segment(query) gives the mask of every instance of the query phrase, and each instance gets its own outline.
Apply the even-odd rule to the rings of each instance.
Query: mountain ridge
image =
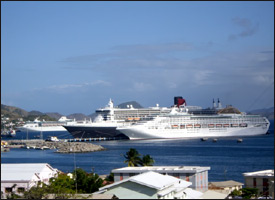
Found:
[[[61,116],[65,116],[70,119],[80,120],[84,120],[84,119],[88,120],[91,118],[93,120],[96,114],[94,113],[89,114],[91,115],[87,115],[80,113],[74,113],[67,115],[63,115],[57,112],[47,112],[45,113],[38,111],[33,110],[29,112],[23,109],[14,106],[10,106],[2,104],[1,105],[1,114],[12,119],[10,120],[15,120],[19,118],[23,118],[25,121],[29,120],[31,121],[38,117],[39,117],[41,121],[43,119],[47,121],[54,121],[58,120]],[[266,117],[270,120],[274,120],[274,107],[269,107],[271,108],[266,108],[253,110],[251,111],[247,111],[247,114],[258,114]],[[127,108],[127,105],[133,105],[134,108],[143,108],[138,102],[134,101],[127,101],[129,102],[122,103],[115,107],[123,108]]]

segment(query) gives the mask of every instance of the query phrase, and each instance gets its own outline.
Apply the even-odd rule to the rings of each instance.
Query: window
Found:
[[[189,174],[187,172],[186,177],[186,181],[189,181]]]
[[[5,192],[7,193],[11,193],[12,192],[12,188],[11,187],[7,187],[6,189],[5,187]]]
[[[256,185],[256,178],[253,178],[253,186],[255,189]]]
[[[21,187],[20,187],[17,189],[18,193],[22,193],[25,192],[25,188]]]
[[[129,177],[137,175],[134,173],[129,173]]]
[[[263,178],[263,194],[265,195],[269,195],[269,191],[267,190],[269,190],[269,186],[268,179],[267,178]]]

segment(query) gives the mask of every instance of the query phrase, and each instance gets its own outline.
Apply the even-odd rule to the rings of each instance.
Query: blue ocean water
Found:
[[[63,154],[55,153],[55,150],[48,150],[44,151],[29,149],[13,149],[9,152],[1,153],[1,163],[48,163],[54,167],[64,172],[70,172],[74,170],[74,165],[83,169],[88,172],[93,171],[98,174],[109,174],[112,169],[128,166],[124,162],[125,158],[122,156],[131,148],[136,148],[141,155],[149,154],[154,158],[156,166],[207,166],[211,167],[209,174],[209,181],[217,181],[232,180],[244,182],[242,173],[247,172],[270,169],[274,169],[274,121],[271,121],[270,134],[250,137],[242,137],[243,143],[237,143],[237,137],[221,138],[215,143],[210,139],[203,142],[199,139],[171,140],[148,140],[132,141],[128,140],[114,141],[97,141],[92,143],[100,145],[108,149],[105,151],[93,152],[89,153]],[[43,133],[44,138],[51,135],[55,135],[61,138],[71,138],[68,132],[59,132],[54,133]],[[17,135],[17,139],[25,139],[26,133],[20,131]],[[40,135],[40,133],[32,133],[32,136],[28,133],[29,138],[36,135]]]

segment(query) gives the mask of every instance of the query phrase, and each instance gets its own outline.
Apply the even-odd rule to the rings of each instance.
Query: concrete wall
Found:
[[[9,193],[6,193],[6,188],[12,188],[15,183],[17,185],[13,188],[12,192],[13,192],[20,195],[21,193],[18,192],[18,188],[24,188],[25,191],[29,189],[29,183],[27,182],[1,182],[1,193],[2,191],[5,199],[6,197]]]
[[[269,187],[268,185],[269,191],[269,196],[272,196],[272,192],[274,196],[274,185],[272,189],[272,185],[271,181],[274,181],[274,177],[260,177],[254,176],[256,177],[249,176],[245,177],[245,178],[245,187],[252,188],[258,188],[259,190],[258,189],[259,194],[263,192],[263,178],[267,178],[269,183]],[[256,186],[254,186],[254,178],[256,178]]]

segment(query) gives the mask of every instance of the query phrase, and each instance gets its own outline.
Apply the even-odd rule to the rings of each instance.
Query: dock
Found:
[[[56,149],[55,153],[77,153],[90,152],[106,150],[105,148],[100,145],[96,145],[89,142],[90,141],[83,142],[86,140],[66,140],[62,140],[55,142],[47,141],[39,139],[35,139],[31,140],[9,140],[8,143],[7,147],[10,148],[22,148],[30,150],[35,149],[37,150]]]

